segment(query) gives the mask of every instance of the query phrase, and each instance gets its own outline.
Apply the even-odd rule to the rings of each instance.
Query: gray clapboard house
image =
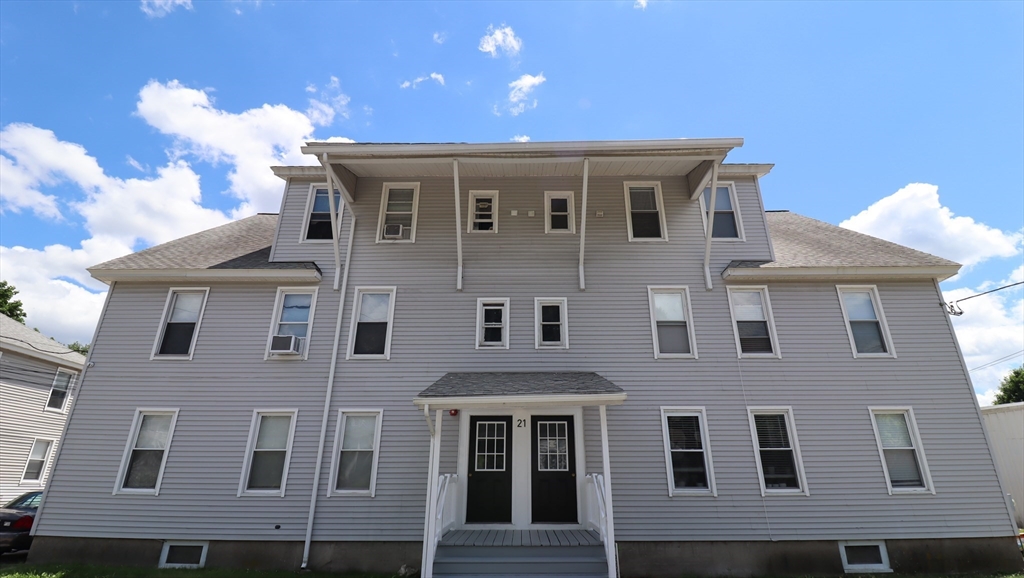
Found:
[[[84,381],[39,519],[30,560],[395,571],[403,564],[422,569],[422,576],[564,574],[600,576],[998,570],[1021,569],[1013,529],[961,353],[941,304],[938,282],[959,271],[955,263],[788,212],[765,212],[759,182],[773,167],[723,162],[740,139],[487,144],[307,144],[320,166],[272,168],[285,183],[280,214],[255,216],[92,267],[92,275],[111,285]]]
[[[4,315],[0,315],[0,505],[25,493],[43,489],[50,475],[57,446],[65,425],[77,378],[82,369],[86,357]]]

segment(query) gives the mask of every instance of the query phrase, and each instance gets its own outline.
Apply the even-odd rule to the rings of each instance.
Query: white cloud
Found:
[[[529,136],[525,135],[519,135],[517,134],[510,139],[511,141],[523,143],[525,142],[529,142],[531,140]]]
[[[535,98],[531,104],[526,101],[535,88],[546,81],[542,72],[536,76],[525,74],[508,85],[511,89],[508,98],[509,103],[508,110],[514,116],[521,114],[526,110],[536,108],[539,103]]]
[[[445,80],[442,74],[435,72],[431,72],[429,75],[417,77],[411,81],[404,81],[399,85],[401,89],[412,88],[418,88],[419,84],[427,80],[433,80],[442,86],[445,86]]]
[[[481,51],[490,54],[491,57],[497,57],[499,51],[503,52],[506,56],[511,57],[517,56],[521,49],[523,44],[522,39],[516,36],[511,26],[503,25],[497,29],[492,25],[488,25],[487,34],[481,38],[478,48]]]
[[[633,8],[637,9],[646,10],[646,8],[648,4],[648,0],[635,0]]]
[[[955,261],[969,267],[995,257],[1010,257],[1020,253],[1020,246],[1024,235],[1020,232],[1006,232],[990,227],[967,216],[955,216],[951,210],[940,203],[937,186],[924,183],[911,183],[893,194],[878,201],[860,213],[842,222],[840,226],[907,246]]]
[[[52,219],[61,219],[62,215],[57,205],[57,196],[45,194],[38,190],[39,181],[34,178],[30,170],[15,170],[13,161],[6,156],[0,156],[0,216],[6,211],[18,213],[23,209],[29,209],[40,217]],[[4,148],[1,142],[0,148]]]
[[[439,45],[444,43],[447,38],[447,32],[435,32],[432,37],[434,42]]]
[[[182,7],[188,10],[193,10],[192,0],[141,0],[140,8],[149,18],[160,18],[168,14],[178,8]]]
[[[312,123],[318,126],[330,126],[334,121],[336,114],[348,119],[350,115],[348,107],[351,98],[340,91],[340,80],[332,75],[329,82],[318,98],[309,98],[309,106],[306,111],[306,115]],[[309,93],[317,93],[317,87],[313,84],[308,84],[305,90]]]
[[[126,160],[127,164],[141,172],[148,172],[148,167],[144,167],[140,162],[135,159],[130,155],[127,155]]]

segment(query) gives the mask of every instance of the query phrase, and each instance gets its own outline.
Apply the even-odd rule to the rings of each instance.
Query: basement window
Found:
[[[209,542],[165,541],[162,550],[158,566],[160,568],[204,568]]]
[[[884,541],[845,541],[838,544],[845,573],[887,573],[892,571]]]

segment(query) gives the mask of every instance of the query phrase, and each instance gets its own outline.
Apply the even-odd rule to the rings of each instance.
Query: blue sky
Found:
[[[305,163],[296,148],[305,140],[335,138],[383,142],[621,139],[741,136],[747,141],[728,160],[777,164],[762,184],[766,207],[791,210],[928,251],[969,265],[942,288],[953,299],[1024,278],[1024,3],[705,3],[701,2],[391,3],[142,1],[138,2],[4,2],[0,13],[0,274],[19,288],[32,325],[64,341],[89,341],[104,289],[84,272],[84,267],[256,211],[276,211],[282,188],[266,168],[271,163]],[[972,374],[979,394],[986,395],[1024,351],[1024,305],[1020,289],[968,301],[955,324],[971,368],[1008,355],[1009,360]]]

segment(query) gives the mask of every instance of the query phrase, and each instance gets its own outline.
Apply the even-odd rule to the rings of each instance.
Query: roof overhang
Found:
[[[472,396],[432,397],[415,397],[413,403],[419,407],[428,406],[433,409],[464,409],[482,407],[499,407],[581,406],[620,405],[625,402],[627,396],[625,392],[618,393],[590,394],[556,394]]]
[[[64,353],[52,353],[40,351],[29,347],[23,344],[7,338],[0,337],[0,348],[11,351],[21,355],[49,362],[65,367],[75,369],[79,371],[83,368],[83,363],[68,359],[65,355],[70,355],[78,352]]]
[[[935,279],[942,281],[959,273],[960,266],[909,266],[871,267],[849,266],[825,267],[727,267],[722,273],[722,278],[730,282],[799,281],[817,281],[840,280],[845,281],[864,280],[926,280]]]
[[[117,281],[154,282],[228,282],[235,281],[289,283],[316,283],[322,279],[321,272],[315,268],[304,268],[302,269],[88,269],[92,277],[107,284]]]

